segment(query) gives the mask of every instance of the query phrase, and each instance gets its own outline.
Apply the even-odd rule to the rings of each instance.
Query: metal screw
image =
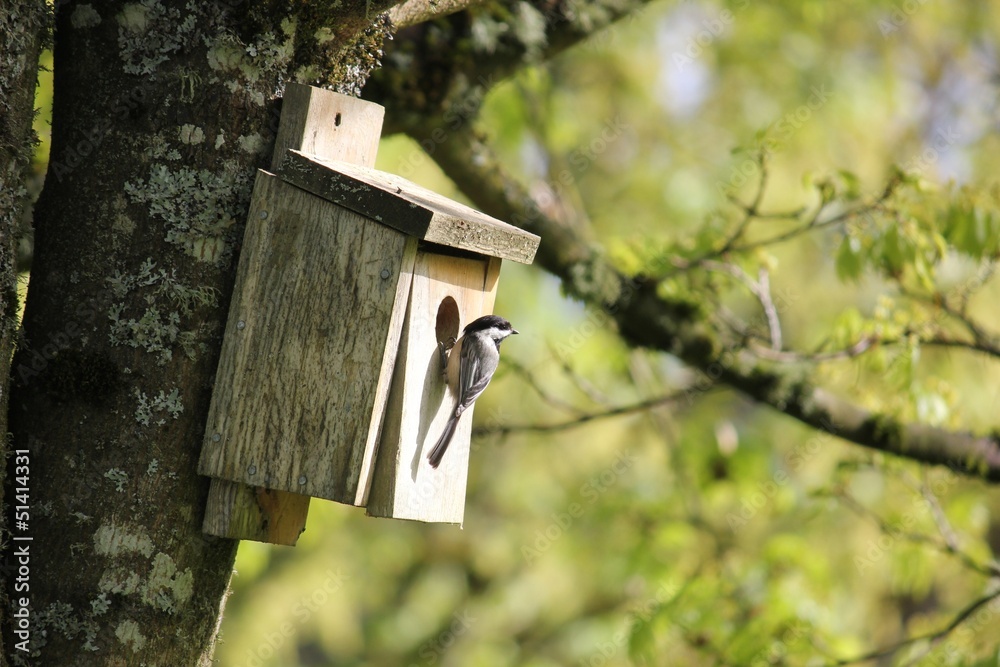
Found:
[[[214,433],[212,437],[213,442],[219,442],[221,439],[221,434],[217,433]]]
[[[380,273],[380,277],[384,280],[388,279],[390,276],[390,271],[387,269],[383,269]]]
[[[245,328],[245,321],[241,320],[240,319],[237,323],[237,328],[241,330]]]
[[[248,468],[248,474],[251,475],[255,475],[257,471],[257,467],[256,466],[251,464]]]
[[[268,216],[268,212],[266,211],[261,211],[259,214],[259,218],[263,220],[264,218],[265,220]]]
[[[307,480],[306,481],[306,476],[302,475],[298,477],[298,484],[301,485],[305,485]]]

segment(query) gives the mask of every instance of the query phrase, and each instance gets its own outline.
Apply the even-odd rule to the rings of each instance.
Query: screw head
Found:
[[[268,212],[266,211],[261,211],[259,214],[259,218],[263,220],[264,218],[265,220],[268,216]]]
[[[216,433],[212,435],[212,441],[215,442],[219,442],[221,439],[221,435],[220,433]]]
[[[251,475],[255,475],[257,471],[257,467],[256,466],[251,464],[248,468],[248,474]]]
[[[237,323],[237,328],[241,330],[245,328],[246,325],[244,320],[239,320]]]
[[[380,273],[380,277],[384,280],[388,279],[390,276],[390,271],[387,269],[382,269]]]
[[[302,475],[297,480],[299,485],[305,485],[307,480],[306,481],[306,476]]]

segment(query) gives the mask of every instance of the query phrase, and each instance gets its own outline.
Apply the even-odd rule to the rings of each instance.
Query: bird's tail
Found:
[[[439,465],[448,447],[456,429],[459,418],[457,415],[451,417],[448,421],[441,436],[428,455],[428,460],[431,466],[436,469]]]

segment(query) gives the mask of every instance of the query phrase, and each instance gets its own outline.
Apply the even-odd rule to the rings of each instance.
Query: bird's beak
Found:
[[[513,329],[511,330],[511,334],[519,334],[519,332],[517,330]]]

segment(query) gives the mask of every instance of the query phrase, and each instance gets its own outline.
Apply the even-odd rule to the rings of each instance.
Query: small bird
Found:
[[[434,468],[438,467],[456,429],[460,417],[485,390],[498,366],[500,343],[509,336],[518,333],[506,319],[495,315],[485,315],[468,324],[448,355],[445,372],[447,384],[456,398],[456,406],[439,439],[428,455],[429,464]],[[442,343],[442,356],[445,349]]]

